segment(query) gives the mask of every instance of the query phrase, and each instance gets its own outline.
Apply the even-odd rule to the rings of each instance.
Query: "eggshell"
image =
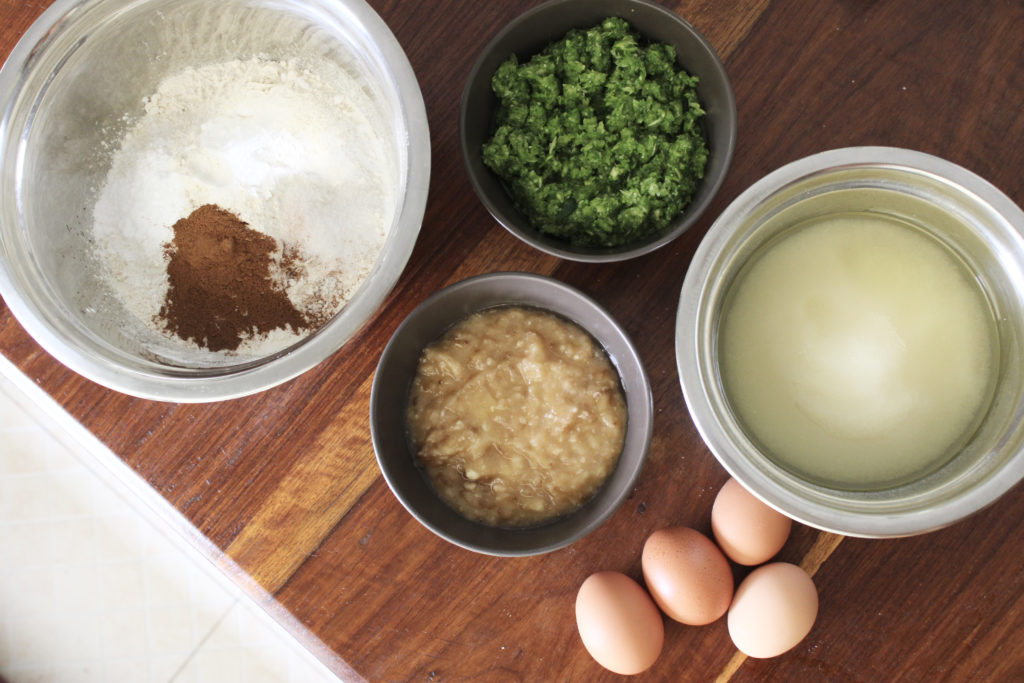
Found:
[[[726,555],[736,563],[750,566],[764,563],[776,555],[786,543],[793,523],[789,518],[760,501],[734,479],[730,478],[719,492],[713,505],[711,517],[712,531],[716,541]]]
[[[693,529],[679,526],[657,530],[646,540],[642,555],[642,570],[647,587],[657,605],[672,619],[688,625],[703,625],[713,622],[726,613],[733,595],[733,579],[728,560],[708,537]]]
[[[577,626],[585,648],[600,665],[613,672],[624,675],[633,675],[648,669],[656,660],[662,649],[664,638],[664,625],[662,616],[646,591],[631,578],[618,572],[604,571],[592,575],[585,580],[578,592],[575,606]]]
[[[737,589],[727,619],[729,633],[736,647],[748,656],[756,658],[770,658],[781,654],[795,647],[810,631],[816,618],[818,607],[818,595],[812,579],[804,570],[793,564],[777,562],[757,568],[743,580]]]

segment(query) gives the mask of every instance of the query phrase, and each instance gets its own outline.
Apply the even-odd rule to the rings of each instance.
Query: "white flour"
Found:
[[[164,247],[173,237],[172,225],[203,204],[215,204],[235,214],[254,229],[276,238],[285,249],[297,248],[306,271],[286,284],[288,296],[299,310],[336,314],[368,274],[383,247],[395,207],[394,173],[385,141],[372,124],[373,104],[354,79],[340,71],[314,72],[291,63],[252,59],[191,68],[167,78],[145,103],[145,112],[128,132],[115,155],[94,209],[94,233],[98,254],[108,271],[112,287],[127,309],[152,330],[162,330],[155,321],[168,287]],[[299,338],[287,331],[244,343],[239,353],[258,354],[276,350]]]

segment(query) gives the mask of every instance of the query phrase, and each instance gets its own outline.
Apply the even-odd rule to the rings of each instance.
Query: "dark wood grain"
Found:
[[[687,414],[675,368],[673,333],[678,294],[692,253],[715,216],[748,185],[784,163],[824,149],[863,144],[901,146],[937,154],[981,174],[1021,205],[1024,195],[1024,4],[1017,0],[953,3],[920,0],[787,2],[698,0],[665,3],[695,24],[719,50],[733,81],[740,114],[737,151],[727,181],[702,222],[672,245],[630,262],[597,266],[560,261],[522,245],[493,222],[471,191],[457,147],[458,96],[475,56],[496,30],[534,2],[370,0],[402,43],[421,82],[430,122],[433,170],[423,231],[402,278],[375,318],[350,344],[304,376],[257,396],[211,405],[161,404],[118,395],[74,375],[41,350],[0,303],[0,350],[113,450],[295,617],[289,624],[306,643],[320,641],[339,656],[337,673],[376,681],[615,681],[587,656],[575,631],[572,607],[577,587],[594,570],[617,569],[639,578],[640,546],[651,531],[672,523],[708,530],[711,501],[726,475],[702,443]],[[404,316],[433,291],[472,274],[515,269],[552,275],[587,292],[612,311],[634,338],[651,377],[656,413],[651,457],[629,501],[599,530],[568,548],[536,558],[497,559],[454,548],[428,533],[397,504],[376,469],[366,421],[370,382],[380,350]],[[994,505],[950,529],[915,538],[881,541],[838,539],[798,526],[781,559],[815,564],[822,608],[811,636],[787,655],[764,661],[736,657],[723,620],[699,629],[667,623],[665,652],[645,678],[652,680],[760,680],[907,681],[1024,681],[1024,499],[1020,486]],[[0,53],[6,54],[48,1],[0,0]]]

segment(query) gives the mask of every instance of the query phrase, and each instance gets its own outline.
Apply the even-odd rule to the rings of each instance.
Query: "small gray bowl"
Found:
[[[524,13],[510,23],[485,47],[471,71],[461,99],[460,112],[460,140],[465,166],[474,189],[492,216],[511,233],[541,251],[566,259],[584,262],[609,262],[625,260],[651,252],[679,237],[701,216],[724,181],[735,148],[737,119],[735,99],[725,68],[710,44],[695,28],[673,11],[647,0],[551,0]],[[538,231],[517,208],[501,180],[483,163],[481,149],[493,133],[497,100],[491,88],[491,79],[500,64],[514,53],[523,61],[560,38],[573,28],[590,28],[609,16],[620,16],[649,41],[675,45],[678,63],[689,73],[699,77],[698,94],[705,109],[704,130],[710,151],[704,179],[688,206],[664,230],[636,243],[613,248],[578,247]]]
[[[422,303],[401,323],[382,353],[372,387],[370,403],[370,428],[378,464],[391,490],[411,514],[432,532],[456,545],[485,554],[504,556],[523,556],[545,553],[569,545],[600,526],[631,492],[648,453],[652,435],[653,405],[650,383],[640,357],[626,333],[604,309],[580,291],[551,278],[524,273],[494,273],[470,278],[440,290]],[[439,498],[418,465],[408,436],[406,416],[410,388],[422,350],[452,326],[474,312],[501,305],[525,305],[550,311],[580,325],[605,349],[619,375],[627,405],[628,420],[624,446],[614,472],[593,497],[575,511],[541,525],[517,529],[488,526],[463,517]]]

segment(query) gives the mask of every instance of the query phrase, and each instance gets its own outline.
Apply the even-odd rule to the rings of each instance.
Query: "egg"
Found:
[[[645,542],[641,560],[644,579],[653,599],[665,614],[676,621],[690,625],[703,625],[713,622],[726,613],[733,595],[733,579],[728,560],[708,537],[694,529],[680,526],[656,530]]]
[[[737,480],[730,478],[719,492],[713,505],[711,517],[712,534],[724,553],[737,564],[752,566],[766,562],[776,555],[786,543],[793,523],[789,518],[765,504],[744,488]]]
[[[818,607],[818,595],[812,579],[804,570],[793,564],[777,562],[764,565],[754,570],[740,583],[728,613],[727,622],[729,633],[736,647],[745,654],[754,658],[768,658],[777,656],[795,647],[810,631],[816,618]]]
[[[578,592],[575,605],[577,627],[585,648],[598,664],[614,673],[632,675],[646,670],[655,662],[661,652],[664,640],[664,624],[661,614],[649,595],[637,582],[622,573],[611,571],[601,571],[585,579]]]

